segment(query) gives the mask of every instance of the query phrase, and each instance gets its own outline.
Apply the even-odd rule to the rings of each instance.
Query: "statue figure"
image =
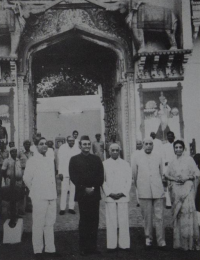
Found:
[[[105,1],[91,0],[87,0],[87,1],[102,7],[109,11],[115,11],[119,10],[120,13],[129,13],[126,17],[126,22],[132,32],[132,40],[134,47],[133,49],[137,48],[139,53],[146,51],[144,37],[144,32],[149,31],[166,32],[170,45],[170,49],[177,49],[177,45],[175,37],[177,26],[177,19],[174,14],[172,10],[163,7],[153,6],[142,2],[142,1],[138,2],[132,1],[132,6],[130,11],[129,4],[130,1],[126,0],[120,0],[112,2]]]
[[[11,47],[10,56],[13,57],[17,57],[17,50],[19,45],[20,39],[26,24],[26,20],[30,17],[31,14],[37,14],[45,12],[47,10],[53,6],[61,2],[63,0],[58,0],[53,3],[49,4],[31,4],[20,2],[16,2],[13,4],[9,3],[8,0],[3,0],[3,3],[2,10],[0,10],[0,35],[1,33],[1,27],[7,27],[8,30],[10,34],[11,42]]]

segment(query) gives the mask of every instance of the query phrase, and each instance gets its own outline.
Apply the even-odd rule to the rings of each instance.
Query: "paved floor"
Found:
[[[79,217],[78,207],[77,202],[75,206],[76,215],[69,214],[68,211],[68,207],[65,214],[66,215],[59,216],[61,215],[57,214],[57,220],[55,226],[55,231],[77,230],[78,227]],[[129,211],[130,227],[141,227],[142,225],[142,219],[141,212],[139,207],[136,207],[136,201],[135,190],[132,186],[131,193],[129,207]],[[102,198],[100,206],[100,221],[99,228],[104,230],[105,226],[105,207],[104,196],[102,193]],[[32,214],[30,213],[25,213],[27,214],[23,217],[24,221],[24,231],[26,232],[30,232],[31,230],[32,218]],[[6,203],[3,202],[3,206],[2,215],[0,221],[0,231],[2,231],[2,227],[7,217]],[[165,210],[165,215],[164,219],[166,227],[167,226],[171,226],[171,210]],[[57,213],[59,213],[60,190],[60,181],[57,181],[58,193],[57,205],[58,205],[57,209]]]

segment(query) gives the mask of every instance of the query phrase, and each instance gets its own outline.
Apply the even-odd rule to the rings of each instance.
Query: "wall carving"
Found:
[[[72,29],[79,29],[86,32],[91,33],[92,35],[106,39],[108,41],[118,43],[119,47],[122,47],[127,53],[128,61],[128,67],[132,67],[132,50],[131,41],[129,37],[129,32],[116,20],[114,16],[107,13],[106,11],[99,9],[60,9],[52,10],[50,9],[42,15],[32,16],[28,20],[22,36],[20,47],[19,58],[24,61],[26,57],[24,57],[24,53],[27,53],[31,46],[38,45],[42,42],[47,40],[52,37],[55,37]],[[20,68],[21,71],[24,68]]]

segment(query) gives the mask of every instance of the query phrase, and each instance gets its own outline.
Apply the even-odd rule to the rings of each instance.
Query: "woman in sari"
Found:
[[[173,245],[174,249],[193,250],[200,250],[199,232],[197,214],[195,206],[195,186],[196,180],[200,177],[199,171],[192,157],[184,154],[185,145],[183,141],[176,140],[173,145],[176,158],[173,159],[169,165],[168,169],[165,176],[169,183],[169,190],[171,198],[172,205],[173,227]]]

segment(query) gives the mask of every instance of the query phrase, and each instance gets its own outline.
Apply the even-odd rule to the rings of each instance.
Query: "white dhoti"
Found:
[[[67,195],[68,191],[70,192],[69,197],[69,209],[71,209],[73,210],[75,206],[75,203],[74,199],[75,195],[75,185],[70,181],[69,177],[65,177],[64,177],[62,182],[61,180],[61,193],[60,206],[60,210],[65,210],[66,208],[67,199]]]
[[[47,252],[51,253],[55,252],[54,235],[54,226],[56,219],[56,200],[45,200],[34,199],[32,200],[33,208],[32,219],[33,217],[32,235],[33,249],[35,254],[38,253],[42,253],[44,246],[44,244],[43,239],[45,242],[45,252]]]
[[[164,246],[166,245],[165,241],[164,220],[164,215],[163,217],[164,209],[164,200],[163,198],[159,199],[141,199],[140,197],[140,203],[141,211],[144,221],[144,228],[146,240],[146,245],[150,245],[153,239],[153,212],[155,216],[155,221],[156,237],[158,246]]]
[[[119,248],[125,249],[130,248],[130,242],[129,223],[128,206],[128,202],[116,203],[110,202],[112,203],[106,203],[106,217],[107,237],[107,248],[110,249],[115,249],[119,244]],[[119,238],[118,240],[117,233],[117,228],[119,224]]]

